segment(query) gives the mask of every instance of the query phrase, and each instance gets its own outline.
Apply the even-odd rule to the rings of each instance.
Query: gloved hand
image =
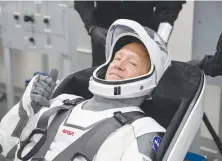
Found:
[[[222,52],[222,32],[217,43],[217,47],[216,48],[217,52]]]
[[[49,103],[50,97],[56,84],[56,80],[53,80],[51,77],[47,76],[37,75],[33,77],[27,87],[20,101],[20,103],[29,116],[37,113],[43,106],[45,107],[49,107],[50,104]]]
[[[197,65],[203,70],[205,74],[211,76],[211,77],[220,76],[222,75],[222,34],[221,34],[219,39],[217,43],[216,49],[216,53],[213,55],[205,55],[205,57],[200,61],[196,60],[192,60],[187,63],[194,65]]]
[[[90,28],[89,31],[89,35],[91,36],[92,40],[99,44],[103,46],[105,46],[106,41],[106,37],[107,33],[108,30],[97,26],[94,26]]]
[[[216,47],[216,53],[213,55],[205,55],[205,56],[201,61],[199,60],[193,60],[186,62],[189,64],[193,65],[197,65],[201,68],[206,69],[204,70],[209,70],[209,68],[213,68],[214,65],[214,68],[221,66],[222,66],[222,32],[218,40]]]
[[[193,60],[186,62],[191,65],[195,65],[197,66],[204,71],[205,75],[211,76],[212,77],[221,76],[222,74],[222,64],[216,61],[218,61],[217,57],[218,53],[217,51],[214,56],[210,55],[207,55],[203,58],[205,59],[199,60]],[[219,54],[222,54],[222,53],[219,52]]]
[[[187,63],[191,65],[195,65],[199,67],[200,67],[200,62],[202,61],[198,60],[191,60],[187,62]]]

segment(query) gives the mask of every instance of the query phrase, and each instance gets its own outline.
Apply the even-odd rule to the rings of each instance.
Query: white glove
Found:
[[[21,100],[20,100],[25,111],[27,112],[28,116],[35,114],[43,107],[49,107],[49,100],[55,86],[56,86],[56,82],[50,77],[48,76],[47,76],[38,75],[34,76],[28,85],[23,95]]]

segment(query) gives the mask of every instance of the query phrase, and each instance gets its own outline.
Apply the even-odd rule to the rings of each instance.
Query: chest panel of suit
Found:
[[[99,112],[95,112],[87,110],[83,110],[82,108],[82,104],[80,104],[75,107],[70,114],[64,121],[59,128],[54,140],[51,145],[48,152],[46,154],[45,158],[46,160],[50,160],[55,157],[61,152],[74,142],[84,134],[98,123],[102,121],[107,118],[112,117],[114,112],[119,111],[123,112],[136,111],[142,111],[137,107],[128,107],[112,109]]]

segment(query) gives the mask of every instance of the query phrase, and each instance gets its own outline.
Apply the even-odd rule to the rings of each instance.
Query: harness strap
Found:
[[[25,140],[20,142],[20,148],[18,151],[17,156],[20,160],[25,161],[29,160],[32,157],[36,154],[36,158],[43,158],[40,156],[45,156],[45,155],[59,128],[61,123],[62,123],[71,110],[79,103],[83,101],[83,98],[77,98],[71,101],[66,100],[64,101],[64,105],[51,108],[42,114],[37,124],[37,126],[32,132]],[[30,143],[30,139],[36,134],[41,134],[43,135],[40,140],[36,144],[23,158],[22,156],[22,152],[26,146]],[[56,115],[49,126],[48,128],[48,121],[51,116],[56,113],[58,113]],[[42,146],[44,147],[39,151]]]
[[[102,144],[112,132],[113,132],[124,125],[132,122],[138,119],[146,116],[144,113],[136,111],[132,112],[123,113],[119,112],[115,112],[113,117],[107,119],[97,124],[82,136],[76,141],[74,142],[59,154],[52,160],[55,161],[67,161],[74,160],[77,156],[81,156],[85,158],[88,161],[92,161],[97,152]]]

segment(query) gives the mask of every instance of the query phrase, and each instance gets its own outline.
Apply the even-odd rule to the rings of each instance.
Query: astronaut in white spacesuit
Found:
[[[151,161],[157,151],[162,137],[166,130],[153,119],[146,116],[139,107],[142,102],[146,99],[152,99],[152,91],[157,86],[159,81],[171,62],[170,56],[164,43],[160,37],[152,30],[143,27],[135,21],[121,19],[114,22],[109,29],[106,41],[106,53],[107,61],[95,70],[89,82],[89,89],[95,96],[88,100],[83,100],[78,96],[67,94],[63,94],[49,101],[52,92],[55,86],[54,82],[50,77],[40,76],[35,76],[28,85],[21,100],[5,115],[0,124],[0,136],[1,154],[7,158],[14,158],[15,161],[25,160],[36,161],[100,161]],[[62,111],[71,104],[73,108],[67,110],[64,112]]]

